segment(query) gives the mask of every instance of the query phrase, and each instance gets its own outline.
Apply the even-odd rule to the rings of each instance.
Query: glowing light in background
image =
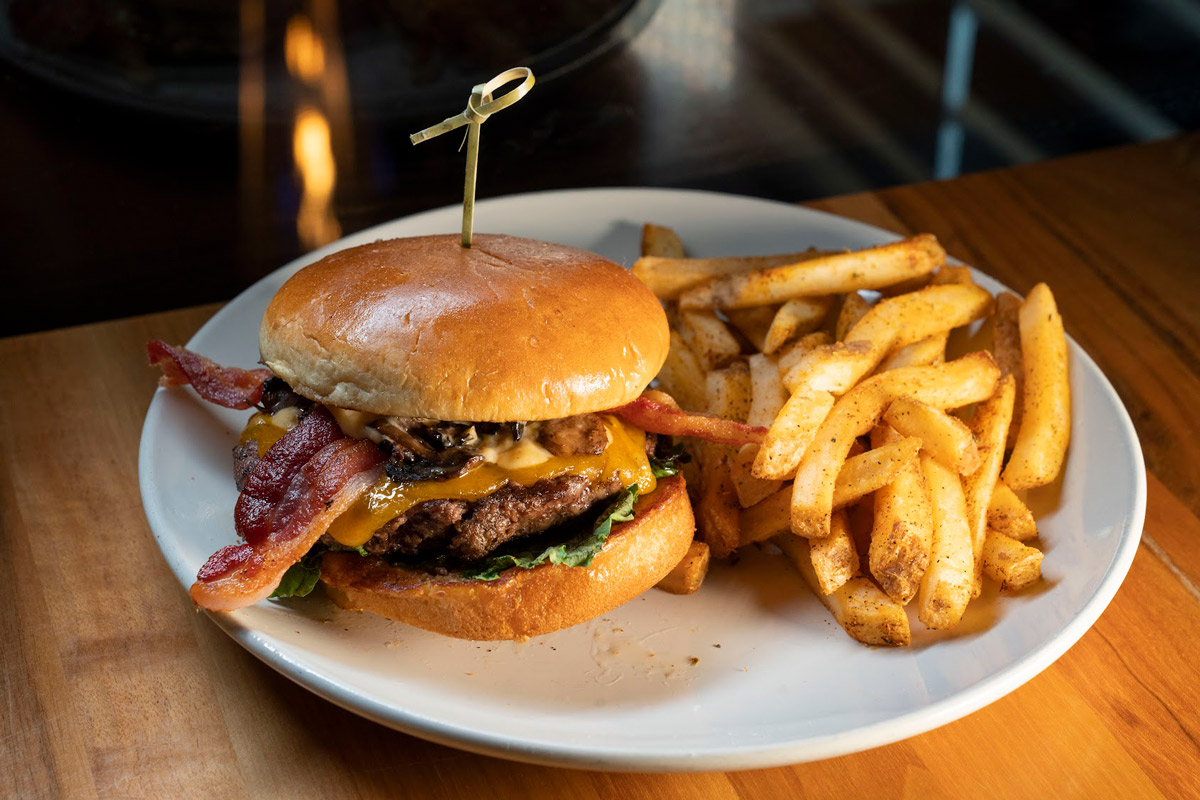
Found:
[[[316,34],[308,17],[297,15],[289,20],[286,31],[285,44],[285,59],[289,73],[307,83],[314,84],[322,77],[326,64],[324,44]]]
[[[341,227],[333,213],[332,200],[336,184],[337,172],[332,149],[329,124],[324,114],[314,108],[305,106],[297,110],[293,133],[293,154],[302,190],[300,206],[297,216],[297,232],[302,244],[308,248],[315,248],[332,241],[341,235]]]
[[[301,195],[296,224],[298,238],[305,248],[312,249],[333,241],[341,235],[341,227],[333,211],[333,199],[337,181],[337,170],[329,121],[325,113],[313,105],[302,103],[296,112],[293,129],[292,146]],[[287,25],[285,40],[285,58],[289,73],[310,86],[322,88],[327,79],[326,43],[307,16],[297,14]]]

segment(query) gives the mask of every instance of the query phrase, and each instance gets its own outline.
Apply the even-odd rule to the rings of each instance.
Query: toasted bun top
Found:
[[[663,308],[650,291],[624,268],[593,253],[565,246],[502,235],[476,235],[471,249],[461,247],[457,234],[379,241],[337,252],[301,270],[286,282],[268,305],[259,335],[262,361],[303,396],[339,407],[382,414],[451,420],[504,421],[551,419],[612,408],[635,398],[655,375],[666,357],[670,338]]]
[[[667,575],[689,551],[695,525],[683,478],[677,475],[660,481],[657,490],[637,500],[632,521],[615,525],[603,548],[586,568],[544,564],[532,569],[512,568],[493,581],[468,580],[452,575],[438,575],[392,566],[379,557],[363,557],[353,553],[327,552],[322,559],[322,579],[330,596],[343,608],[367,611],[452,637],[479,640],[523,640],[574,625],[604,614],[646,591]]]

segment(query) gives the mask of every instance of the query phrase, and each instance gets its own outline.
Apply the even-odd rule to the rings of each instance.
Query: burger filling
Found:
[[[491,556],[513,541],[529,539],[571,520],[591,518],[589,512],[636,483],[641,493],[652,491],[656,478],[648,457],[653,453],[655,438],[609,415],[588,414],[547,421],[499,423],[476,423],[378,416],[330,408],[346,435],[373,440],[387,453],[384,476],[357,504],[337,519],[323,538],[325,546],[356,549],[393,560],[432,560],[437,563],[469,564]],[[234,473],[240,489],[260,456],[313,405],[277,379],[270,380],[261,402],[262,411],[250,420],[234,453]]]

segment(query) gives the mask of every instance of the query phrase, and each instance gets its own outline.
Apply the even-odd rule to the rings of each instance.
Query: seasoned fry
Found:
[[[842,394],[877,366],[886,354],[895,348],[927,338],[983,317],[991,307],[991,294],[978,286],[945,285],[928,287],[919,291],[881,301],[861,318],[846,334],[846,341],[815,348],[784,374],[784,382],[790,391],[821,390]]]
[[[707,385],[703,365],[677,331],[672,331],[670,348],[666,360],[657,377],[662,389],[673,397],[683,408],[695,411],[702,410],[707,407]]]
[[[772,539],[794,564],[810,588],[832,614],[835,619],[852,638],[869,645],[906,646],[911,643],[911,633],[907,616],[903,607],[886,596],[870,579],[861,576],[852,578],[831,594],[822,594],[812,563],[809,550],[804,541],[789,534],[784,534]]]
[[[982,552],[982,572],[1000,585],[1001,591],[1012,593],[1019,591],[1040,580],[1043,553],[1037,549],[1026,545],[995,530],[988,530]]]
[[[755,459],[752,472],[757,477],[769,480],[781,480],[789,478],[796,469],[817,430],[834,404],[833,396],[827,392],[795,393],[787,401],[769,428]]]
[[[848,457],[838,474],[834,489],[833,504],[834,509],[856,502],[862,497],[890,484],[907,464],[915,463],[921,442],[916,437],[898,437],[897,439],[873,448],[865,453]]]
[[[724,366],[737,359],[741,352],[741,347],[724,322],[711,312],[693,312],[679,314],[679,331],[690,348],[700,359],[707,369],[711,369]]]
[[[761,349],[764,353],[771,354],[780,350],[784,345],[798,337],[805,335],[817,330],[824,321],[833,304],[833,296],[798,297],[789,300],[780,307],[772,320]]]
[[[706,411],[719,417],[746,423],[751,404],[751,377],[748,365],[743,361],[735,361],[725,368],[714,370],[708,373],[706,381]]]
[[[683,559],[657,584],[657,588],[675,594],[692,594],[700,588],[707,573],[710,559],[710,547],[703,541],[695,540],[691,544]]]
[[[858,291],[846,294],[838,314],[834,329],[834,339],[839,342],[844,341],[849,330],[859,322],[871,308],[871,303]]]
[[[782,385],[777,366],[773,359],[760,353],[750,356],[749,363],[752,391],[751,403],[746,422],[754,426],[768,426],[775,420],[787,399],[787,394]],[[760,448],[756,445],[745,445],[737,452],[730,464],[731,475],[740,504],[744,508],[754,505],[780,489],[780,481],[759,478],[753,475],[752,467]]]
[[[979,468],[981,462],[979,450],[970,428],[957,418],[906,397],[901,397],[891,403],[882,418],[901,435],[916,437],[922,441],[922,449],[958,474],[968,474]]]
[[[797,297],[824,295],[866,289],[877,289],[931,272],[945,260],[945,253],[933,235],[922,234],[906,240],[861,251],[820,256],[792,264],[719,277],[709,283],[691,288],[679,295],[680,307],[685,309],[736,308],[782,302]]]
[[[957,625],[972,595],[975,581],[974,557],[966,515],[965,499],[959,477],[932,457],[921,454],[920,463],[928,486],[933,519],[933,534],[929,565],[922,579],[918,595],[918,618],[930,629],[949,629]]]
[[[791,370],[811,352],[817,348],[832,343],[829,334],[823,331],[817,331],[806,335],[782,348],[778,354],[778,368],[781,378]]]
[[[1067,350],[1062,320],[1049,287],[1040,282],[1030,292],[1020,309],[1019,322],[1024,369],[1023,412],[1016,443],[1003,474],[1005,483],[1012,489],[1026,489],[1047,484],[1055,480],[1063,464],[1070,437],[1071,418]]]
[[[768,480],[756,477],[753,473],[753,465],[760,446],[749,444],[740,448],[730,459],[730,474],[740,507],[746,508],[757,504],[780,489],[782,483],[778,480]]]
[[[1015,395],[1017,399],[1009,429],[1006,448],[1010,450],[1014,447],[1022,418],[1024,381],[1024,369],[1018,318],[1021,301],[1018,297],[1010,292],[1003,292],[997,296],[995,310],[992,320],[993,324],[993,345],[994,353],[1002,375],[1012,375],[1015,381]]]
[[[686,255],[682,241],[676,232],[670,228],[649,223],[643,226],[641,245],[641,256],[651,256],[665,258],[680,259]]]
[[[701,494],[696,509],[697,530],[704,542],[708,544],[712,557],[727,558],[739,544],[738,516],[739,506],[729,473],[728,458],[723,448],[710,448],[709,455],[701,466]]]
[[[944,363],[946,348],[949,332],[947,331],[895,349],[881,361],[875,371],[880,372],[908,366],[933,365]]]
[[[643,281],[659,298],[669,300],[678,298],[681,292],[710,280],[716,277],[798,263],[824,255],[824,251],[811,249],[800,253],[747,257],[719,258],[692,258],[662,257],[646,254],[635,263],[632,269],[633,274]]]
[[[822,539],[809,540],[809,555],[821,594],[827,595],[837,590],[850,579],[859,575],[861,571],[859,554],[848,526],[845,514],[840,511],[835,511],[831,519],[831,535]],[[797,536],[792,538],[802,542]]]
[[[931,285],[962,284],[973,284],[974,282],[968,267],[959,265],[953,265],[945,264],[934,273],[930,281]]]
[[[732,309],[725,313],[730,322],[758,351],[765,352],[766,337],[777,313],[777,308],[773,306],[760,306],[752,308]]]
[[[749,425],[767,427],[773,422],[788,399],[788,395],[782,384],[777,363],[771,357],[761,354],[754,354],[749,357],[748,361],[750,372],[752,391],[751,405],[746,421]]]
[[[986,519],[987,526],[996,530],[1018,541],[1026,541],[1038,535],[1035,518],[1024,502],[1000,479],[995,485],[988,505]]]
[[[1008,427],[1011,419],[1015,393],[1013,376],[1002,377],[993,396],[977,406],[970,424],[970,430],[978,446],[979,462],[977,469],[963,477],[967,514],[976,566],[974,596],[978,596],[981,586],[984,541],[987,535],[988,508],[1000,473]]]
[[[929,564],[933,535],[933,519],[930,494],[919,459],[911,459],[900,468],[894,480],[877,491],[874,496],[874,515],[868,558],[870,572],[887,595],[902,605],[906,604],[916,595]],[[885,426],[877,426],[871,433],[873,449],[903,441],[895,431]]]
[[[908,396],[937,408],[955,408],[990,397],[998,379],[998,369],[990,355],[985,352],[977,352],[938,366],[910,367],[889,371],[865,380],[841,398],[825,418],[799,464],[793,488],[791,531],[810,538],[820,538],[829,534],[829,521],[836,479],[854,439],[868,431],[879,419],[889,402],[900,396]]]

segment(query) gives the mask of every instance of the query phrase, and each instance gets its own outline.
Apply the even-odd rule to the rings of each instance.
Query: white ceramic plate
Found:
[[[914,646],[902,649],[867,648],[849,639],[781,559],[751,552],[734,567],[718,567],[695,596],[679,597],[654,590],[593,622],[525,643],[480,644],[452,640],[373,617],[341,611],[319,596],[285,603],[269,602],[211,619],[271,667],[340,706],[404,732],[476,752],[537,763],[615,770],[661,771],[754,768],[826,758],[894,742],[955,720],[1001,697],[1046,668],[1086,632],[1114,596],[1134,557],[1144,518],[1146,492],[1142,456],[1134,429],[1114,390],[1086,353],[1070,343],[1074,436],[1059,496],[1038,495],[1045,580],[1041,588],[1018,597],[984,596],[953,635],[932,635],[913,620]],[[870,246],[896,237],[866,225],[790,205],[691,191],[610,189],[541,193],[482,201],[475,227],[565,243],[596,251],[628,266],[637,256],[643,220],[674,226],[695,255],[722,255]],[[230,449],[247,416],[205,404],[189,391],[158,391],[147,414],[140,451],[140,478],[146,514],[162,552],[182,585],[189,585],[209,553],[233,541]],[[306,256],[256,283],[217,314],[188,345],[224,364],[251,367],[257,362],[257,329],[267,301],[292,272],[334,250],[380,238],[457,231],[460,211],[452,206],[381,225]],[[976,275],[992,291],[1000,284]]]

